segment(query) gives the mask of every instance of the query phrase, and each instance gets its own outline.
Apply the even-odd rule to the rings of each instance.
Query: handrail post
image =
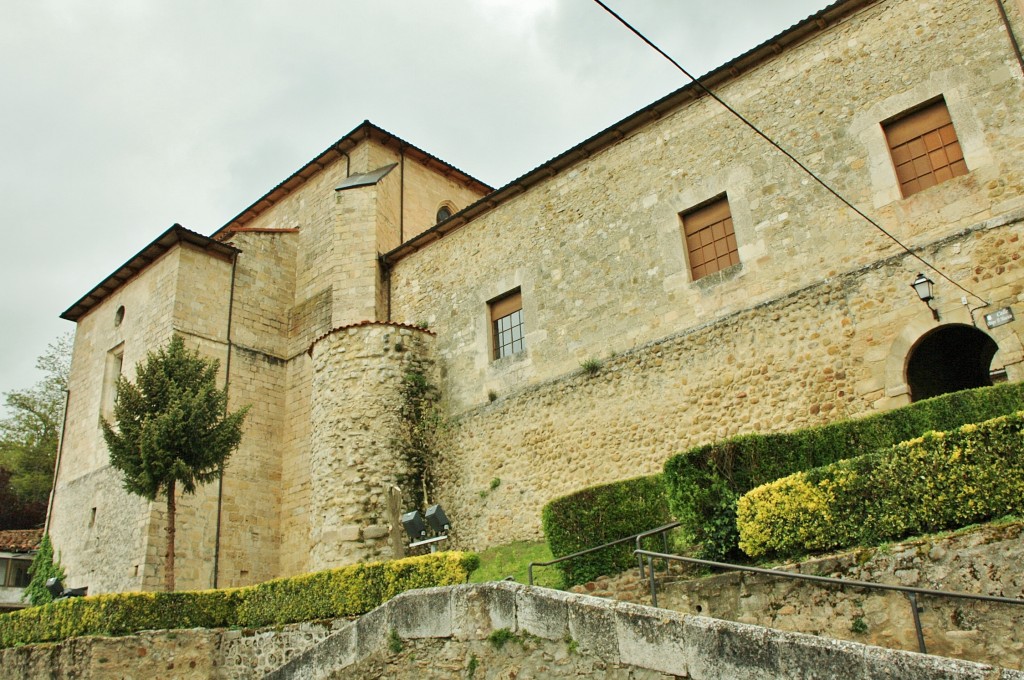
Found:
[[[917,594],[914,592],[904,592],[909,601],[912,609],[913,619],[919,647],[919,651],[925,655],[927,652],[921,624],[917,599]]]
[[[534,564],[531,562],[528,566],[528,583],[531,587],[534,585],[533,576],[533,568]]]
[[[648,555],[648,568],[650,581],[651,599],[651,607],[657,607],[656,581],[655,576],[652,556]]]
[[[644,567],[644,560],[643,556],[638,554],[637,557],[639,569],[639,575],[641,580],[645,578]],[[642,549],[641,540],[641,534],[637,534],[635,538],[636,550],[638,551]]]

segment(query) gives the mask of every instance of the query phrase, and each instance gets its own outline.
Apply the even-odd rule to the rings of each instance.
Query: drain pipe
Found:
[[[229,388],[232,352],[232,342],[231,337],[233,313],[233,307],[236,277],[238,252],[236,251],[232,258],[231,279],[229,293],[227,327],[226,331],[227,353],[225,364],[225,416],[228,411],[228,392]],[[218,588],[219,578],[219,564],[222,523],[223,489],[224,467],[222,463],[218,476],[217,508],[215,534],[212,588]]]
[[[400,148],[400,184],[399,207],[399,246],[404,242],[404,170],[405,148],[404,144]]]
[[[1022,56],[1021,48],[1014,33],[1004,6],[1002,0],[994,0],[997,6],[1003,23],[1006,29],[1008,36],[1013,48],[1019,66],[1024,74],[1024,56]]]

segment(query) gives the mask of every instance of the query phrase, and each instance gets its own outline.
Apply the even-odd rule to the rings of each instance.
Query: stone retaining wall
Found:
[[[266,677],[270,680],[337,678],[354,679],[387,678],[570,678],[585,677],[663,680],[668,677],[740,680],[748,678],[861,678],[898,677],[904,680],[919,678],[1024,678],[1024,673],[959,661],[883,649],[672,612],[506,582],[407,592],[358,620]]]
[[[221,680],[246,680],[260,676],[278,667],[300,652],[313,646],[347,625],[348,621],[340,619],[331,622],[294,624],[273,629],[249,630],[200,629],[165,631],[149,631],[125,637],[90,637],[76,638],[57,644],[40,644],[0,650],[0,680],[96,680],[157,679],[194,680],[214,678]]]
[[[733,572],[697,579],[684,576],[684,570],[674,569],[668,578],[658,571],[658,606],[681,612],[905,650],[916,651],[918,647],[910,606],[901,593],[834,587],[782,579],[753,573]],[[779,567],[792,572],[915,587],[1024,599],[1024,522],[989,526],[956,535],[915,540],[881,548],[863,549]],[[1024,606],[921,596],[919,602],[921,621],[928,651],[933,654],[997,664],[1009,668],[1024,668]],[[650,604],[649,584],[635,569],[573,588],[575,592],[645,604]]]

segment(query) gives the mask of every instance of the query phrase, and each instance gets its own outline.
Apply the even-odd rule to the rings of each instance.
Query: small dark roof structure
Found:
[[[186,243],[219,257],[230,260],[239,250],[232,246],[191,231],[175,223],[167,230],[111,274],[79,300],[61,314],[60,318],[76,322],[93,308],[177,244]]]
[[[371,140],[397,151],[448,178],[482,194],[493,193],[493,188],[459,169],[372,123],[365,119],[361,124],[330,146],[229,221],[211,236],[215,237],[244,226],[315,176],[329,164],[341,158],[348,158],[348,153],[364,140]]]
[[[398,165],[396,162],[367,173],[351,175],[341,182],[336,188],[337,191],[364,186],[374,185],[379,181]]]
[[[28,553],[37,550],[40,544],[43,534],[43,529],[30,529],[28,530],[0,530],[0,552],[19,553]]]

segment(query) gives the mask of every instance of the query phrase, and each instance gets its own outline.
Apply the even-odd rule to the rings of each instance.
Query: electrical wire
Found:
[[[696,86],[718,103],[745,125],[793,162],[807,175],[864,220],[887,237],[912,257],[963,292],[979,300],[986,306],[990,304],[987,300],[955,281],[936,266],[919,255],[836,190],[794,155],[761,130],[704,84],[657,45],[601,0],[594,0],[601,8],[669,62]]]

